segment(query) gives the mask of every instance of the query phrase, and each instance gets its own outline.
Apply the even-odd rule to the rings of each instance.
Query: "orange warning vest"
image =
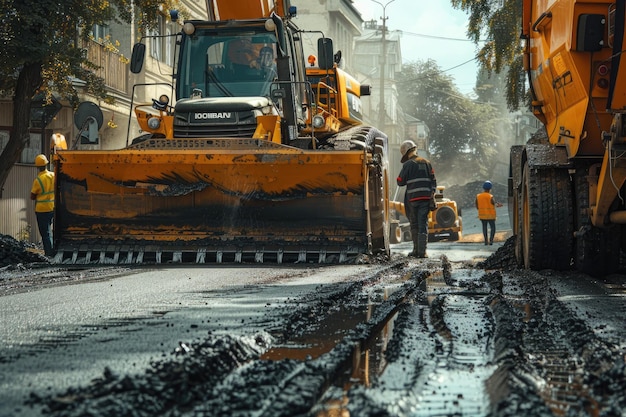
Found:
[[[54,194],[54,179],[55,177],[53,172],[47,170],[43,170],[38,175],[33,182],[31,193],[36,194],[35,209],[36,212],[50,212],[54,210],[55,197]]]
[[[476,200],[478,211],[478,216],[480,220],[492,220],[496,219],[496,211],[495,206],[492,202],[493,197],[491,193],[486,191],[478,194],[477,193]]]

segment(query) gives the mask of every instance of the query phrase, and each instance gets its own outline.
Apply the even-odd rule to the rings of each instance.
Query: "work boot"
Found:
[[[417,243],[417,257],[420,258],[427,258],[428,256],[426,252],[427,242],[428,238],[428,234],[420,233],[422,234],[418,234]]]

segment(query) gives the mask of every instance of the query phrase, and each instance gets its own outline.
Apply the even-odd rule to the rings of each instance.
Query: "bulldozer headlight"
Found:
[[[267,19],[264,24],[265,29],[269,32],[274,32],[276,29],[276,25],[272,19]]]
[[[188,35],[192,35],[195,31],[195,25],[189,22],[186,22],[183,26],[183,32]]]
[[[324,118],[320,115],[315,115],[312,120],[312,124],[314,128],[320,128],[324,126],[325,122]]]
[[[152,117],[148,119],[147,123],[149,127],[149,128],[155,130],[159,128],[161,123],[160,119],[156,117]]]

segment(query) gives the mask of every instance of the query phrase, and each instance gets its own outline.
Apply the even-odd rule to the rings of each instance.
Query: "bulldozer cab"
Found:
[[[276,56],[276,36],[272,33],[226,33],[210,34],[207,29],[199,28],[197,36],[185,37],[181,58],[179,63],[176,93],[178,99],[208,97],[240,97],[269,96],[272,84],[277,79]]]

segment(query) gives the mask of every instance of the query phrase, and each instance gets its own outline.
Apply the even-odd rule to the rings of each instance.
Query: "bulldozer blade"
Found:
[[[369,252],[366,194],[367,154],[363,151],[308,151],[281,145],[267,148],[210,150],[130,149],[111,151],[59,151],[56,163],[57,193],[54,231],[58,262],[85,263],[250,262],[342,262],[355,255]]]

